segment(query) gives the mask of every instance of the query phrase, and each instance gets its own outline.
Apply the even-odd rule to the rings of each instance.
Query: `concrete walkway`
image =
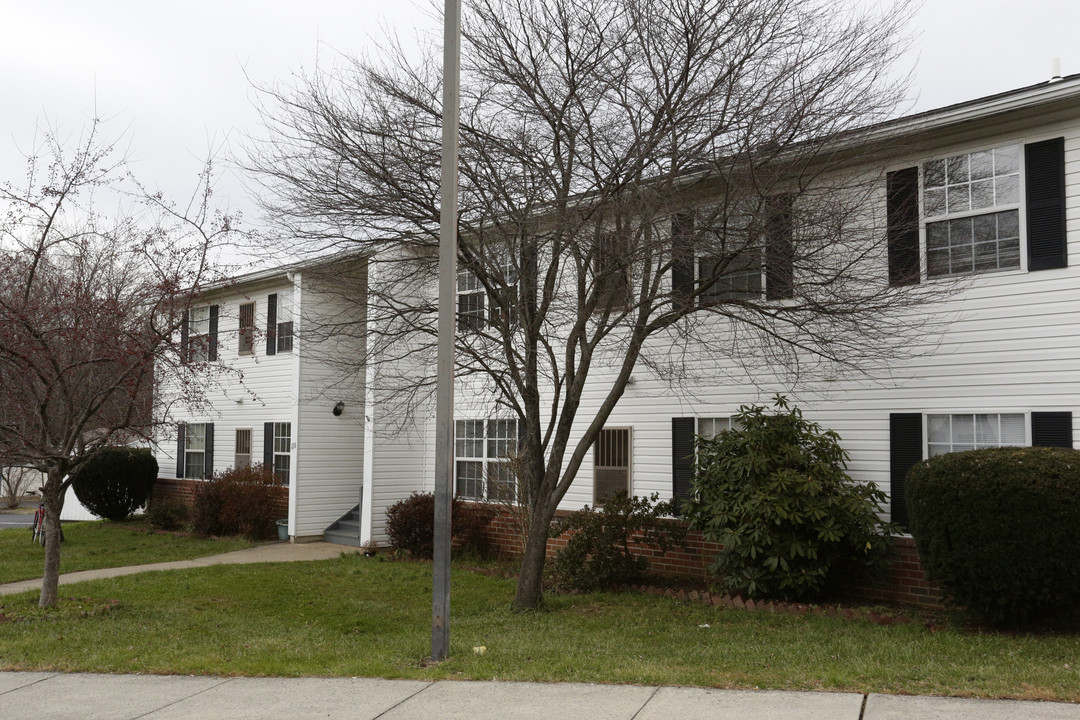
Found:
[[[448,720],[551,720],[568,717],[577,720],[912,720],[1070,720],[1080,718],[1080,705],[846,693],[761,691],[607,685],[447,681],[434,682],[359,678],[241,678],[0,672],[0,718],[7,720],[161,720],[224,718],[231,720],[293,720],[311,718],[362,720],[401,720],[415,718],[444,718]]]
[[[363,678],[224,678],[218,677],[0,672],[0,720],[161,720],[226,718],[230,720],[301,720],[305,718],[364,720],[396,720],[439,717],[449,720],[554,720],[561,717],[577,720],[851,720],[1080,720],[1080,704],[1026,702],[846,693],[761,691],[615,685],[445,681],[436,682]],[[356,549],[322,542],[299,544],[274,543],[199,559],[62,574],[61,585],[151,571],[225,564],[303,561],[333,558]],[[40,579],[0,586],[0,595],[40,589]]]
[[[139,573],[166,570],[194,568],[225,564],[243,564],[267,562],[287,562],[321,560],[338,557],[342,553],[360,552],[360,549],[323,542],[301,543],[293,544],[278,542],[265,544],[237,551],[188,560],[81,571],[62,574],[59,579],[59,584],[64,585],[91,580],[104,579]],[[0,585],[0,596],[41,589],[41,578]]]

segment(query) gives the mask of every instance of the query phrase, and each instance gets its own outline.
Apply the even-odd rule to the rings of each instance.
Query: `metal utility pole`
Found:
[[[461,0],[445,0],[444,21],[443,123],[442,136],[441,222],[439,254],[439,280],[435,476],[435,509],[433,565],[432,640],[431,658],[437,661],[446,659],[449,654],[451,507],[453,487],[453,380],[456,313],[456,279],[459,105],[460,63],[460,30]]]

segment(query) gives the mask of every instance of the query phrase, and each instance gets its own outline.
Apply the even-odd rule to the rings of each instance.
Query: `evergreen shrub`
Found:
[[[1080,606],[1080,451],[1064,448],[1030,447],[1003,447],[938,455],[913,467],[906,478],[906,493],[910,525],[927,579],[940,587],[947,597],[992,625],[1016,627],[1043,622]]]
[[[125,520],[133,513],[146,504],[157,478],[158,464],[148,448],[104,447],[95,452],[75,470],[72,481],[75,494],[81,504],[96,516],[119,522]]]
[[[664,552],[684,541],[685,531],[681,526],[661,519],[675,514],[672,501],[660,502],[656,493],[648,497],[630,497],[623,491],[608,499],[599,511],[586,507],[567,516],[552,527],[550,537],[568,534],[566,547],[557,552],[552,564],[554,584],[560,589],[587,592],[640,580],[648,570],[648,559],[641,554],[631,552],[631,544],[640,547],[652,547]]]
[[[811,600],[838,589],[841,583],[881,572],[887,567],[892,549],[891,536],[897,529],[878,517],[887,496],[875,484],[854,482],[845,471],[848,458],[837,434],[803,418],[800,410],[778,395],[773,409],[744,405],[733,418],[733,428],[711,439],[698,439],[693,482],[693,498],[685,505],[691,526],[724,547],[711,568],[725,592],[756,598],[771,597],[793,600]]]

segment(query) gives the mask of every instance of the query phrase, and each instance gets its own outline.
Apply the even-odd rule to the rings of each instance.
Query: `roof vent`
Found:
[[[1052,76],[1049,83],[1059,82],[1062,80],[1061,71],[1061,62],[1060,58],[1053,58],[1051,62]]]

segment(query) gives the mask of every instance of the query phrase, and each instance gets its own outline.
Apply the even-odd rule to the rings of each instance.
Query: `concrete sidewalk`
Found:
[[[138,573],[166,570],[193,568],[224,564],[243,564],[267,562],[288,562],[322,560],[334,558],[343,553],[358,553],[361,549],[323,542],[301,543],[293,544],[281,542],[275,542],[226,553],[188,560],[81,571],[61,574],[58,584],[63,585],[91,580],[103,579]],[[0,585],[0,596],[41,589],[41,578]]]
[[[0,718],[7,720],[165,720],[223,718],[230,720],[292,720],[315,718],[362,720],[401,720],[409,718],[444,718],[448,720],[552,720],[560,717],[587,720],[851,720],[1060,720],[1080,718],[1080,705],[847,693],[761,691],[607,685],[448,681],[436,682],[358,678],[241,678],[0,672]]]

